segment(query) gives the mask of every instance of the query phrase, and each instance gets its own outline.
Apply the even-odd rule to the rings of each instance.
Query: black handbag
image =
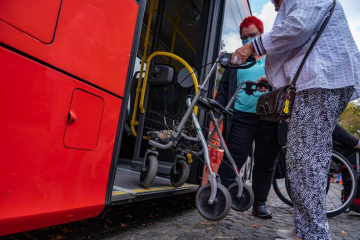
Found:
[[[322,25],[316,36],[312,42],[301,63],[292,81],[289,85],[284,86],[275,90],[264,94],[260,96],[257,103],[256,112],[260,119],[264,120],[273,121],[277,121],[284,120],[290,117],[295,99],[296,88],[295,86],[298,78],[307,58],[317,42],[329,21],[336,5],[336,0],[334,0],[333,5],[331,9],[330,14],[326,19]]]

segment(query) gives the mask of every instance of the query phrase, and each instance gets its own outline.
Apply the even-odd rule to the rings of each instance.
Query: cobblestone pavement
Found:
[[[198,213],[194,205],[194,194],[190,194],[183,196],[174,196],[155,200],[116,206],[111,208],[107,208],[99,217],[78,222],[19,234],[0,238],[2,240],[16,239],[23,240],[52,239],[50,240],[75,239],[103,239],[107,240],[124,239],[132,240],[145,239],[166,239],[166,240],[177,239],[275,239],[275,230],[281,228],[288,228],[292,226],[292,209],[280,201],[272,190],[269,199],[269,209],[273,214],[273,219],[269,220],[263,220],[253,217],[250,210],[244,213],[240,213],[233,211],[223,220],[218,222],[209,222],[203,219]],[[340,216],[329,219],[332,239],[360,239],[360,216],[342,213]]]

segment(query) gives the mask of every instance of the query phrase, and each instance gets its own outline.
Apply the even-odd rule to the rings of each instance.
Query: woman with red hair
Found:
[[[247,159],[254,141],[255,141],[254,164],[252,184],[255,199],[253,207],[253,214],[261,218],[268,219],[272,218],[271,214],[266,208],[266,202],[271,186],[276,165],[276,161],[280,148],[277,139],[277,124],[273,122],[263,121],[256,115],[256,106],[258,97],[261,93],[257,92],[255,96],[246,94],[242,89],[237,95],[233,106],[234,112],[233,117],[227,116],[225,124],[224,132],[227,145],[238,167],[241,168]],[[216,98],[215,100],[225,107],[235,92],[237,87],[241,82],[250,80],[255,82],[260,77],[265,75],[265,56],[259,56],[255,54],[256,64],[252,67],[248,69],[226,69],[220,82]],[[240,25],[240,37],[244,45],[256,37],[258,37],[263,33],[264,29],[262,21],[254,16],[248,16]],[[235,176],[233,171],[226,162],[227,160],[225,157],[223,161],[220,165],[218,172],[221,178],[221,183],[227,187],[234,182]]]

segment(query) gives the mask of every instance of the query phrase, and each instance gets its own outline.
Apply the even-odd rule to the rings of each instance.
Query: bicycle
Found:
[[[336,216],[347,210],[352,210],[360,213],[360,207],[352,205],[358,191],[358,182],[360,178],[360,172],[359,159],[360,149],[350,149],[345,147],[338,143],[334,143],[334,146],[332,154],[332,158],[329,170],[328,178],[326,202],[326,213],[329,218]],[[278,197],[286,204],[293,207],[293,204],[291,198],[289,181],[287,175],[282,179],[273,179],[273,188]],[[283,150],[280,154],[285,154]]]

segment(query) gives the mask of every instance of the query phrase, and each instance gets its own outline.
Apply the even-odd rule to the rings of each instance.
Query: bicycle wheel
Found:
[[[273,182],[273,188],[277,196],[286,204],[292,207],[293,205],[290,195],[288,194],[288,190],[286,187],[286,183],[287,179],[284,178],[280,179],[275,179],[274,177]]]
[[[330,167],[328,181],[329,183],[327,196],[326,200],[327,212],[327,217],[333,217],[345,211],[353,202],[356,195],[357,190],[358,186],[357,178],[354,169],[350,163],[343,155],[336,151],[333,151],[332,160]],[[337,181],[337,175],[342,173],[342,183]],[[343,198],[345,190],[345,187],[348,193],[348,196],[346,200]]]
[[[336,151],[333,151],[332,156],[332,160],[330,166],[328,177],[327,193],[326,200],[326,207],[327,217],[333,217],[338,215],[345,211],[353,202],[358,188],[357,178],[352,166],[349,162],[343,155]],[[287,193],[291,200],[290,189],[290,184],[287,178],[285,178],[285,186],[287,191],[283,195],[285,199]],[[342,173],[342,181],[337,181],[338,175]],[[344,198],[345,186],[347,195],[346,199]],[[280,193],[284,193],[281,190]],[[280,197],[281,201],[283,199]]]

